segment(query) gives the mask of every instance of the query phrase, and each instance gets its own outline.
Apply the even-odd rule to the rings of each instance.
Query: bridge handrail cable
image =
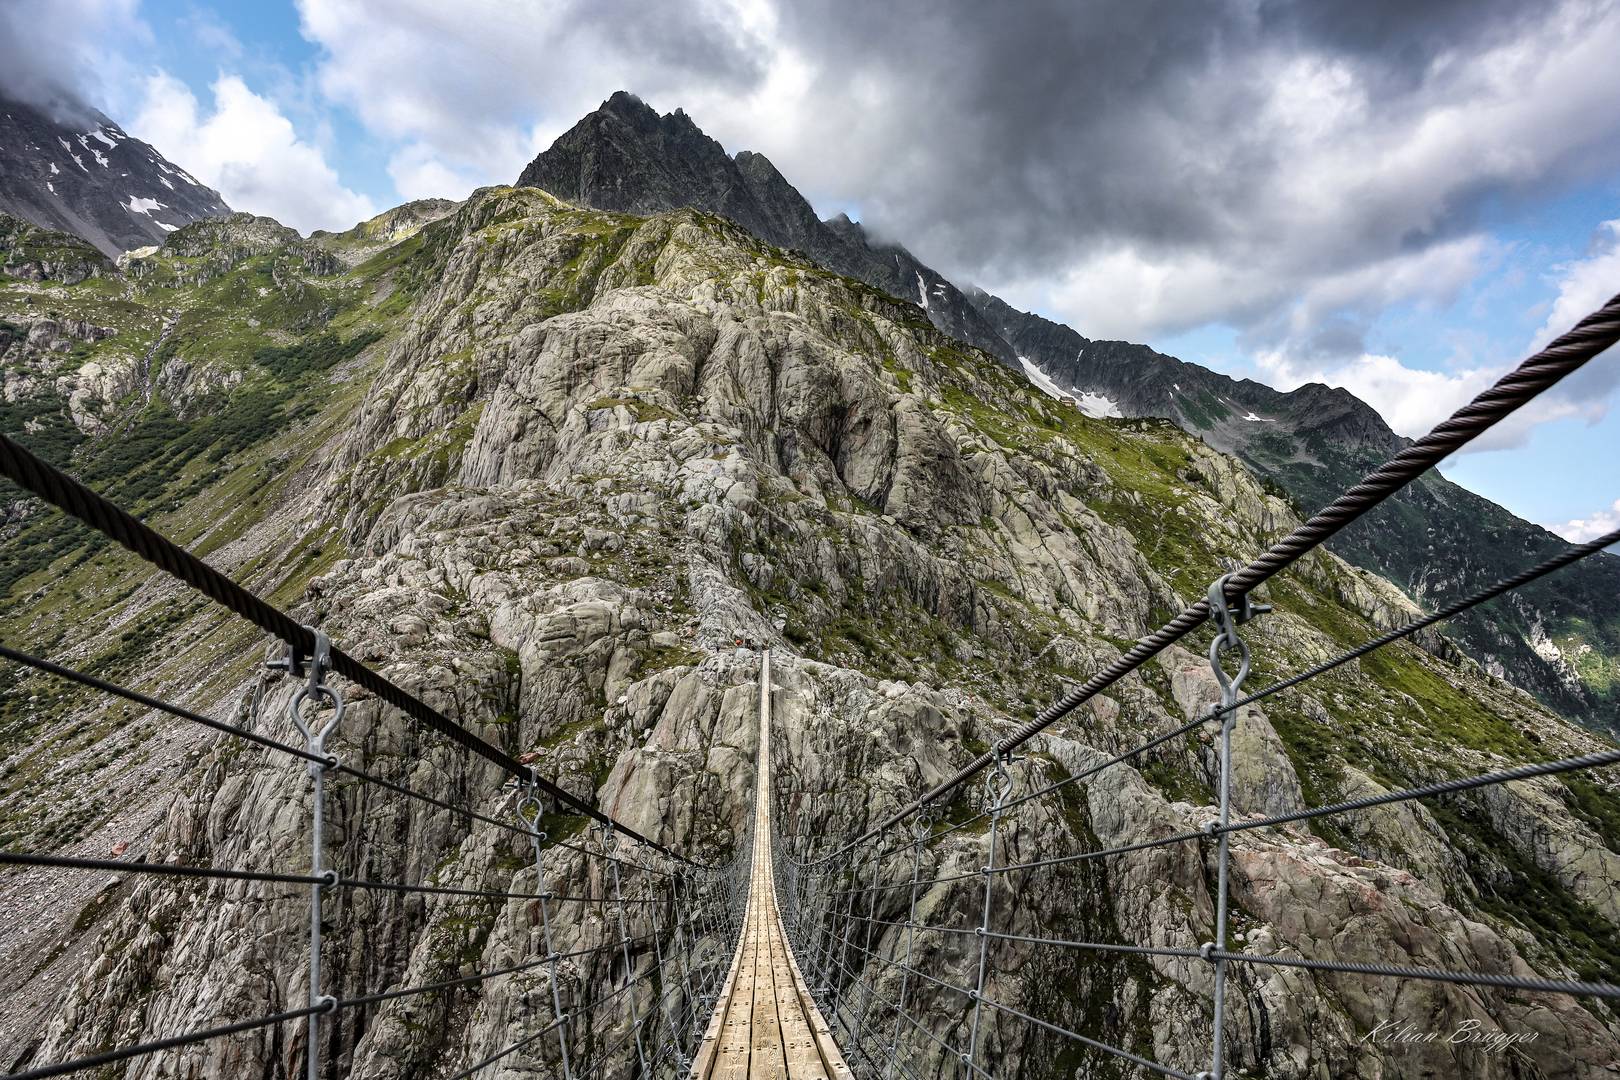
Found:
[[[1221,578],[1200,600],[956,772],[860,833],[818,856],[790,852],[776,856],[792,902],[792,934],[808,954],[832,1004],[830,1016],[850,1034],[853,1051],[871,1061],[863,1039],[876,966],[898,969],[903,989],[909,976],[968,998],[974,1035],[964,1052],[947,1047],[970,1074],[985,1075],[979,1063],[979,1018],[983,1006],[1160,1074],[1190,1080],[1218,1080],[1225,1075],[1223,986],[1228,962],[1418,980],[1514,991],[1618,999],[1620,986],[1601,981],[1244,952],[1227,948],[1229,838],[1232,834],[1519,781],[1620,764],[1620,748],[1444,779],[1286,813],[1234,819],[1230,815],[1231,730],[1240,710],[1620,543],[1620,529],[1564,549],[1547,559],[1251,694],[1239,690],[1250,669],[1249,649],[1235,630],[1253,613],[1248,592],[1317,547],[1462,446],[1620,340],[1620,296],[1615,297],[1422,438],[1412,443],[1244,568]],[[1214,1016],[1211,1067],[1194,1075],[1029,1014],[986,995],[987,951],[992,940],[1089,951],[1208,960],[1214,967]],[[1163,948],[999,932],[992,927],[992,884],[1008,875],[1206,839],[1219,845],[1213,941],[1196,948]],[[1222,721],[1219,749],[1219,818],[1200,829],[1089,851],[997,865],[997,825],[1004,814],[1215,722]],[[1143,743],[1013,799],[1007,769],[1013,751],[1213,616],[1218,626],[1209,661],[1222,690],[1220,706]],[[977,986],[958,986],[920,970],[910,960],[916,934],[934,932],[979,939]],[[982,919],[977,927],[949,927],[916,921],[919,888],[984,880]],[[989,857],[985,865],[963,872],[919,877],[917,859],[926,846],[989,818]],[[991,808],[937,830],[928,823],[944,796],[993,765],[997,778]],[[879,894],[910,888],[912,912],[905,923],[875,918]],[[907,958],[900,963],[871,948],[876,925],[901,931]],[[890,1071],[898,1065],[900,1018],[938,1043],[938,1038],[905,1009],[902,997],[887,1048]],[[887,884],[878,880],[882,860],[909,850],[912,854],[911,879]],[[839,1005],[854,1001],[862,983],[868,989],[856,1024]],[[891,830],[912,816],[914,840],[892,844]],[[1235,676],[1222,669],[1223,656],[1241,661]],[[851,934],[852,927],[865,923],[865,935]]]
[[[0,435],[0,475],[118,543],[153,565],[286,643],[301,656],[311,655],[316,647],[316,633],[69,475],[42,460],[6,435]],[[526,783],[531,779],[551,798],[635,841],[647,844],[662,854],[689,865],[699,865],[561,788],[362,662],[333,645],[329,653],[332,670],[468,750],[483,757]]]
[[[1517,367],[1425,435],[1409,445],[1240,570],[1229,575],[1223,592],[1229,602],[1238,602],[1252,590],[1329,539],[1453,453],[1620,340],[1620,294]],[[1034,718],[907,805],[818,861],[831,861],[897,825],[989,767],[1204,623],[1212,612],[1207,598],[1192,604],[1081,685],[1042,710]]]

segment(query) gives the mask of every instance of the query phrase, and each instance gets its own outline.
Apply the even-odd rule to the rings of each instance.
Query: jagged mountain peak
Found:
[[[8,405],[8,435],[69,459],[88,482],[204,551],[222,571],[291,610],[556,782],[681,852],[721,862],[743,832],[757,664],[737,638],[769,643],[781,692],[772,710],[800,793],[789,834],[835,838],[866,827],[1024,722],[1047,696],[1105,664],[1216,575],[1297,523],[1241,466],[1163,421],[1098,421],[1036,393],[1020,376],[931,328],[916,308],[773,248],[714,216],[682,210],[649,218],[581,211],[534,189],[489,188],[381,257],[324,280],[262,256],[200,281],[190,257],[117,295],[95,283],[0,288],[0,340],[27,393]],[[1245,940],[1290,956],[1344,958],[1340,919],[1300,920],[1298,898],[1357,917],[1356,958],[1553,975],[1606,969],[1620,873],[1612,820],[1565,803],[1558,788],[1512,784],[1489,802],[1343,817],[1336,850],[1305,830],[1240,835],[1233,863]],[[276,1008],[306,973],[301,950],[263,950],[308,916],[300,894],[225,894],[201,904],[192,882],[61,874],[36,878],[0,950],[0,1057],[14,1071]],[[1103,846],[1124,852],[1108,863],[1054,865],[1019,894],[1030,924],[1192,949],[1208,938],[1208,851],[1193,844],[1150,849],[1153,838],[1198,829],[1214,812],[1215,760],[1194,737],[1164,743],[1152,761],[1081,778],[1082,767],[1206,711],[1216,683],[1200,656],[1173,646],[1012,769],[1023,791],[1072,775],[1077,800],[1008,817],[1005,845],[1032,860]],[[192,741],[85,695],[61,696],[0,750],[13,836],[82,852],[134,837],[130,856],[155,864],[268,867],[301,845],[309,798],[283,758]],[[1244,711],[1232,800],[1238,815],[1278,814],[1539,757],[1573,756],[1600,745],[1445,651],[1440,640],[1420,638]],[[298,683],[264,672],[264,646],[202,602],[101,559],[48,516],[9,506],[7,641],[81,662],[258,731],[282,718]],[[1615,1059],[1616,1035],[1582,1004],[1443,985],[1394,1005],[1329,978],[1264,988],[1266,1010],[1237,1029],[1257,1069],[1284,1076],[1292,1046],[1394,1075],[1548,1076]],[[537,915],[468,920],[466,904],[378,907],[354,890],[332,893],[329,946],[328,992],[343,999],[510,966],[533,952]],[[333,861],[387,881],[530,892],[536,879],[521,844],[477,819],[356,794],[330,800]],[[507,1044],[531,987],[490,979],[429,1025],[411,999],[382,1000],[366,1026],[333,1027],[331,1055],[358,1076],[442,1076]],[[1278,611],[1260,631],[1267,669],[1290,672],[1415,613],[1393,589],[1322,554],[1269,583]],[[1208,981],[1199,967],[1136,968],[1104,956],[1105,976],[1073,982],[1073,1016],[1119,1015],[1103,1033],[1164,1030],[1154,1055],[1180,1071],[1207,1060]],[[357,767],[436,798],[500,806],[500,781],[371,699],[334,730],[332,749]],[[1542,1031],[1520,1059],[1484,1054],[1454,1069],[1448,1044],[1421,1060],[1359,1036],[1378,1022],[1442,1015],[1488,1016],[1492,1031]],[[212,1040],[197,1050],[199,1071],[274,1073],[288,1052],[277,1044]],[[1077,1026],[1039,986],[999,967],[986,996]],[[545,878],[558,895],[589,896],[595,869],[564,847]],[[979,911],[975,881],[942,881],[930,895],[946,926]],[[296,240],[247,215],[185,231],[193,238]],[[959,829],[929,849],[935,866],[978,865],[983,836]],[[566,904],[552,916],[563,941],[598,941],[593,908]],[[59,778],[92,770],[115,814],[88,814]],[[1005,1060],[1034,1061],[1050,1047],[1026,1024],[995,1043]],[[922,986],[918,1015],[952,1017],[960,1002]],[[0,685],[10,724],[40,684]],[[613,973],[579,966],[579,998],[588,1001]],[[79,319],[42,318],[33,304],[68,298]],[[1577,938],[1541,911],[1573,912],[1594,930]],[[895,929],[872,947],[893,956]]]
[[[810,203],[761,152],[743,150],[732,156],[681,110],[662,115],[637,96],[620,90],[562,135],[523,170],[517,185],[538,187],[568,201],[603,210],[648,214],[689,206],[721,214],[769,243],[801,252],[822,265],[920,305],[938,328],[990,353],[1009,366],[1017,366],[1013,350],[944,276],[923,264],[901,246],[871,244],[864,230],[847,221],[821,221]]]
[[[875,239],[866,227],[842,214],[824,220],[765,156],[747,150],[731,156],[683,113],[661,114],[632,94],[615,94],[533,161],[518,182],[594,208],[647,213],[690,205],[725,216],[769,243],[799,251],[821,265],[917,304],[938,329],[991,353],[1050,394],[1074,399],[1095,415],[1167,418],[1217,449],[1233,454],[1288,493],[1301,510],[1315,510],[1406,444],[1376,410],[1347,391],[1314,383],[1285,392],[1252,380],[1233,378],[1131,342],[1092,340],[1068,326],[1020,309],[980,289],[961,290],[900,246]],[[1592,600],[1620,585],[1620,559],[1595,560],[1526,591],[1524,612],[1464,616],[1451,627],[1478,660],[1570,714],[1600,726],[1610,726],[1620,652],[1620,620]],[[1523,567],[1526,552],[1551,554],[1563,541],[1435,474],[1335,540],[1337,550],[1362,567],[1390,577],[1415,596],[1441,605],[1473,586]],[[1561,652],[1536,647],[1537,636],[1549,634]]]
[[[193,221],[230,213],[221,196],[143,141],[133,138],[103,113],[83,104],[44,106],[0,96],[0,210],[43,227],[77,235],[110,256],[141,247],[161,244],[168,233]]]

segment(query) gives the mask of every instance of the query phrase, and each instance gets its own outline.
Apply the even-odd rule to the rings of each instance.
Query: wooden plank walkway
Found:
[[[804,981],[787,941],[775,896],[771,864],[770,771],[770,654],[764,651],[761,661],[756,810],[750,890],[743,931],[721,997],[694,1062],[691,1080],[850,1080],[851,1074]]]

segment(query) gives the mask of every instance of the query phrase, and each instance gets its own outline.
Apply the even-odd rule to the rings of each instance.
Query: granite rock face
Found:
[[[792,853],[819,856],[938,783],[1298,520],[1241,465],[1162,421],[1096,419],[1039,393],[996,359],[940,332],[918,308],[764,243],[726,220],[692,209],[646,216],[586,210],[529,187],[486,189],[378,256],[302,286],[332,292],[347,334],[369,318],[385,337],[310,378],[323,396],[284,442],[242,451],[244,465],[294,474],[213,557],[461,724],[662,843],[710,862],[735,853],[752,806],[759,646],[774,652],[777,821]],[[1568,976],[1601,972],[1615,940],[1613,788],[1600,776],[1237,835],[1233,842],[1234,947],[1252,954]],[[1235,734],[1236,814],[1265,815],[1600,745],[1435,637],[1397,646],[1242,712]],[[1275,1077],[1601,1077],[1620,1059],[1620,1025],[1601,1003],[1236,963],[1227,1031],[1234,1069]],[[85,965],[51,991],[48,1022],[6,1056],[34,1063],[299,1005],[306,989],[304,892],[269,883],[176,883],[132,874],[110,887],[77,932]],[[997,1001],[1191,1073],[1207,1067],[1213,972],[1198,957],[1095,952],[998,938],[989,990]],[[994,891],[993,927],[1008,934],[1192,951],[1213,935],[1215,845],[1196,840],[1007,874]],[[529,962],[542,951],[534,903],[353,889],[328,897],[325,988],[346,998]],[[310,785],[301,763],[211,736],[165,782],[160,819],[135,849],[145,859],[296,872],[308,864]],[[1198,831],[1215,816],[1213,731],[1205,728],[1023,804],[998,824],[997,864],[1027,862]],[[444,1077],[544,1028],[550,1016],[549,974],[542,968],[344,1012],[323,1041],[324,1076]],[[328,799],[328,864],[365,879],[530,893],[540,885],[523,835],[340,777]],[[1032,741],[1010,771],[1018,794],[1073,776],[1207,711],[1214,695],[1205,630]],[[1416,609],[1396,588],[1320,552],[1266,586],[1276,612],[1246,626],[1260,686],[1411,617]],[[330,747],[348,764],[506,821],[513,801],[496,770],[353,688]],[[986,786],[973,782],[939,812],[964,827],[918,850],[920,933],[913,962],[951,984],[971,981],[988,843]],[[189,637],[185,622],[165,630],[167,688],[283,740],[291,682],[243,666],[271,655],[258,638]],[[130,1078],[285,1076],[302,1061],[302,1029],[289,1024],[129,1064]],[[1121,1076],[1113,1060],[997,1011],[984,1022],[984,1062],[996,1075]],[[852,869],[877,885],[871,950],[896,956],[913,864],[906,853]],[[911,985],[909,1012],[946,1045],[965,1040],[964,998],[942,987]],[[562,896],[602,896],[603,863],[562,847],[546,862],[545,885]],[[586,949],[612,932],[599,905],[558,903],[554,927],[560,952]],[[565,1009],[618,985],[609,961],[585,956],[562,970]],[[487,1070],[502,1078],[558,1075],[552,1041],[541,1038]],[[124,624],[175,599],[134,590],[99,619]],[[918,1076],[951,1070],[936,1043],[915,1034],[906,1051]],[[1528,1036],[1505,1052],[1444,1037],[1475,1023],[1483,1034]],[[1441,1033],[1420,1045],[1378,1041],[1384,1021]],[[895,1000],[898,973],[874,961],[870,1000]],[[605,1047],[626,1034],[628,1011],[606,1013],[592,1035]],[[547,831],[587,844],[582,819],[556,813]],[[284,240],[203,286],[228,287]],[[98,707],[90,700],[64,705],[64,727]],[[93,636],[59,644],[93,656]]]
[[[722,215],[772,245],[799,251],[821,265],[918,304],[937,328],[1016,367],[1014,351],[957,287],[898,244],[878,242],[843,214],[825,222],[764,155],[744,150],[732,157],[680,110],[662,116],[635,96],[620,90],[553,143],[525,168],[516,183],[543,189],[563,199],[601,209],[646,214],[691,207]]]
[[[635,96],[619,91],[534,159],[517,180],[571,201],[607,210],[649,214],[688,206],[720,214],[771,244],[801,252],[819,264],[918,305],[939,330],[984,350],[1094,415],[1165,418],[1216,449],[1235,456],[1307,513],[1320,508],[1406,444],[1369,405],[1343,389],[1310,383],[1286,394],[1251,380],[1238,380],[1133,343],[1095,340],[971,286],[961,289],[896,243],[877,240],[842,214],[824,221],[765,156],[745,150],[732,157],[680,110],[661,116]],[[1520,591],[1513,603],[1467,613],[1453,623],[1452,639],[1479,661],[1569,716],[1600,730],[1614,729],[1620,678],[1620,628],[1610,600],[1620,588],[1620,558],[1604,554]],[[1430,611],[1564,549],[1564,540],[1433,473],[1333,540],[1335,553],[1392,581]]]

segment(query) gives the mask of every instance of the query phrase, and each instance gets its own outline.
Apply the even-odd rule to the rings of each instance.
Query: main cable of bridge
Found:
[[[1334,536],[1414,480],[1620,340],[1620,295],[1615,296],[1422,437],[1409,445],[1244,567],[1227,576],[1224,595],[1229,602],[1238,602],[1258,586]],[[1208,600],[1199,600],[1152,633],[1138,640],[1127,652],[953,774],[876,825],[821,858],[827,862],[889,830],[991,766],[1204,623],[1212,613]]]
[[[1111,1057],[1181,1080],[1221,1080],[1226,1074],[1224,987],[1228,964],[1289,967],[1309,971],[1430,981],[1472,987],[1617,1000],[1620,985],[1599,981],[1244,952],[1226,948],[1230,837],[1237,833],[1519,781],[1620,764],[1620,748],[1555,760],[1520,764],[1473,776],[1454,777],[1283,814],[1231,821],[1231,733],[1241,708],[1301,684],[1620,543],[1620,529],[1562,550],[1541,562],[1253,693],[1240,691],[1249,670],[1248,650],[1237,627],[1262,610],[1248,601],[1251,590],[1332,536],[1448,455],[1620,339],[1620,295],[1428,434],[1412,444],[1252,563],[1215,583],[1207,597],[1131,647],[1124,655],[962,768],[869,828],[823,854],[784,857],[795,892],[793,934],[811,956],[832,1000],[862,1000],[861,1014],[851,1023],[839,1009],[832,1014],[851,1036],[850,1049],[869,1063],[880,1057],[866,1045],[867,1009],[874,1000],[894,1013],[883,1074],[909,1071],[900,1056],[900,1033],[915,1029],[973,1076],[989,1077],[979,1060],[978,1021],[985,1008]],[[986,994],[988,949],[992,942],[1116,954],[1204,960],[1214,966],[1213,1048],[1208,1070],[1193,1074],[1030,1014]],[[1005,932],[992,926],[993,885],[1010,876],[1199,840],[1217,844],[1214,940],[1195,948],[1156,947]],[[944,796],[989,767],[1004,775],[1014,750],[1214,615],[1218,626],[1208,659],[1223,692],[1218,708],[1068,776],[1012,798],[1000,785],[990,808],[935,830],[925,822]],[[997,821],[1002,815],[1215,722],[1220,721],[1218,817],[1202,829],[1066,855],[997,863]],[[913,980],[965,998],[971,1025],[967,1049],[953,1047],[907,1010],[905,994]],[[960,986],[922,971],[914,961],[917,935],[932,932],[978,939],[976,985]],[[985,882],[978,926],[946,926],[916,921],[918,889],[974,879]],[[978,869],[920,877],[920,856],[932,843],[989,819],[990,856]],[[876,918],[877,897],[884,892],[910,888],[911,906],[905,922]],[[883,859],[907,851],[913,856],[911,878],[882,883],[877,867]],[[878,967],[899,971],[902,1000],[896,1004],[873,992]],[[879,925],[893,932],[893,957],[872,948],[872,930]],[[916,819],[913,840],[888,845],[884,838],[909,817]],[[872,863],[864,873],[854,854],[870,847]],[[1227,656],[1241,661],[1235,675],[1223,669]],[[864,916],[856,910],[859,896],[867,897]],[[896,959],[903,940],[906,959]]]
[[[458,1075],[467,1076],[556,1031],[567,1073],[567,1031],[608,1001],[627,998],[631,1032],[642,1066],[655,1070],[685,1059],[666,993],[659,994],[656,1012],[638,1015],[635,990],[649,979],[668,985],[671,964],[681,969],[682,1011],[689,1017],[695,1007],[693,973],[712,982],[712,945],[737,933],[738,888],[725,882],[738,865],[708,866],[670,849],[560,787],[333,645],[319,629],[306,627],[5,436],[0,436],[0,474],[129,549],[158,568],[277,637],[287,645],[286,672],[308,676],[286,711],[306,743],[298,746],[0,643],[0,656],[43,674],[152,709],[305,763],[315,787],[311,816],[311,873],[304,874],[0,850],[0,866],[113,871],[166,878],[304,885],[310,890],[309,1006],[185,1033],[9,1074],[4,1080],[57,1076],[301,1019],[307,1023],[306,1072],[309,1080],[319,1076],[318,1027],[321,1016],[426,993],[451,991],[501,976],[545,967],[551,971],[553,1021]],[[421,986],[337,998],[322,992],[322,896],[333,889],[382,891],[484,901],[537,900],[549,921],[549,904],[614,904],[619,913],[616,936],[591,948],[559,955],[548,943],[546,957]],[[323,782],[329,774],[342,775],[395,794],[583,857],[612,867],[613,896],[565,895],[546,890],[543,867],[537,859],[537,892],[349,878],[323,866]],[[517,824],[410,787],[339,759],[324,746],[344,714],[343,694],[327,680],[332,673],[345,678],[515,777],[520,790],[531,793],[528,814]],[[626,984],[582,1013],[561,1013],[558,960],[602,953],[616,954],[626,969]],[[539,794],[594,821],[604,838],[595,848],[538,834]],[[667,883],[664,895],[623,895],[622,870]],[[670,1029],[649,1058],[642,1046],[643,1034],[664,1020]],[[630,908],[648,913],[652,933],[631,935],[626,914]],[[306,720],[302,706],[311,700],[330,706],[320,727]],[[649,940],[657,963],[637,975],[632,946],[643,952]],[[606,840],[610,835],[632,844],[638,858],[610,852]],[[658,912],[670,905],[676,914],[667,927],[660,924]],[[701,941],[706,960],[693,961]],[[581,1080],[594,1069],[566,1078]]]
[[[196,590],[286,643],[294,666],[302,665],[317,647],[318,631],[302,624],[65,473],[41,459],[10,438],[0,434],[0,475],[118,543],[174,578]],[[650,839],[543,777],[375,670],[334,646],[329,648],[330,669],[466,749],[499,766],[520,781],[534,780],[550,798],[637,842],[647,844],[665,856],[696,867],[690,859]]]

